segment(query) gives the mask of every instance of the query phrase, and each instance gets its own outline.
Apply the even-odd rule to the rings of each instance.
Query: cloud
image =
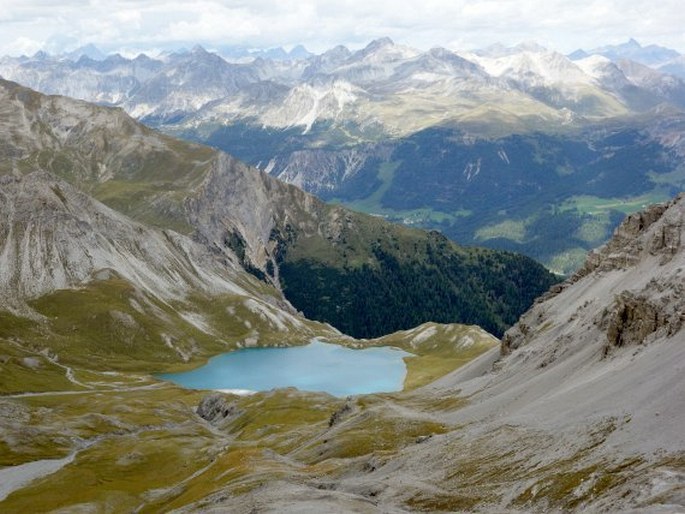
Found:
[[[206,3],[198,13],[190,19],[170,23],[168,33],[164,36],[177,41],[190,41],[194,40],[217,41],[224,39],[248,39],[261,36],[260,19],[253,14],[241,8],[236,9],[223,7],[214,3]]]
[[[227,44],[240,44],[257,47],[286,46],[302,43],[319,52],[340,43],[358,47],[377,37],[389,36],[397,41],[422,48],[459,45],[463,48],[481,47],[498,41],[513,45],[523,40],[535,40],[561,51],[621,42],[633,37],[644,43],[657,43],[685,51],[685,30],[679,13],[682,8],[680,0],[508,0],[423,0],[419,3],[399,0],[340,0],[335,2],[319,0],[200,0],[196,2],[151,0],[63,0],[58,3],[48,0],[3,0],[3,8],[0,12],[0,53],[14,53],[31,48],[41,41],[62,41],[73,47],[92,42],[106,50],[132,48],[171,47],[199,43],[210,47]]]
[[[45,47],[45,42],[22,36],[20,36],[7,46],[5,52],[11,55],[32,55]]]

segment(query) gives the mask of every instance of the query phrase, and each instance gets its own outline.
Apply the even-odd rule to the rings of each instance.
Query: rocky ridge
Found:
[[[211,294],[228,293],[243,295],[249,294],[239,284],[250,283],[235,258],[219,260],[189,238],[169,230],[157,231],[135,222],[94,200],[48,172],[35,172],[20,177],[0,176],[0,281],[3,306],[16,306],[59,289],[76,288],[104,273],[105,277],[113,272],[151,295],[168,300],[185,297],[192,290],[206,291]]]
[[[613,70],[614,81],[602,80],[565,56],[536,45],[457,53],[440,47],[423,52],[381,38],[354,53],[341,46],[317,56],[308,55],[284,61],[259,58],[243,63],[227,62],[218,55],[198,47],[187,53],[175,53],[158,60],[142,55],[130,60],[117,55],[98,61],[83,57],[76,61],[48,57],[0,59],[0,76],[50,94],[61,94],[123,107],[135,117],[155,124],[195,126],[214,123],[227,124],[252,121],[265,126],[281,128],[296,127],[306,133],[316,124],[332,124],[353,139],[360,137],[373,140],[376,133],[399,136],[449,121],[467,123],[475,117],[490,116],[493,121],[509,112],[506,106],[525,105],[514,118],[514,125],[535,126],[534,114],[549,123],[571,123],[644,111],[665,101],[682,105],[685,88],[681,80],[652,69],[655,79],[645,81],[626,68]],[[602,55],[601,48],[591,55]]]

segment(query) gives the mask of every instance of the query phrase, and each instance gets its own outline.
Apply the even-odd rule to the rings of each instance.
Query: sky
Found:
[[[117,51],[130,55],[143,51],[151,53],[201,44],[210,50],[232,45],[263,49],[282,46],[288,49],[297,44],[304,44],[310,51],[321,52],[339,44],[358,49],[374,39],[387,36],[396,42],[425,50],[437,46],[458,50],[481,48],[497,42],[512,46],[524,41],[534,41],[551,49],[567,53],[579,48],[590,49],[601,45],[622,43],[633,37],[643,44],[659,44],[685,53],[685,9],[682,0],[340,0],[198,0],[0,0],[0,55],[31,55],[40,49],[56,54],[90,43],[109,53]]]

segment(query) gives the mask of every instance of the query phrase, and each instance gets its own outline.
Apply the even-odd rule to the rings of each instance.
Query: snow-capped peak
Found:
[[[590,56],[574,61],[574,64],[578,66],[584,73],[594,78],[600,78],[604,76],[609,68],[615,68],[611,60],[601,55],[590,55]]]
[[[583,83],[589,83],[592,79],[578,66],[560,53],[547,51],[536,46],[533,50],[524,50],[508,55],[493,58],[474,54],[469,55],[464,57],[479,64],[492,76],[510,78],[534,85],[541,85]]]
[[[353,60],[368,63],[375,63],[402,60],[414,58],[422,52],[418,50],[407,46],[395,44],[391,39],[386,37],[371,42],[363,49],[355,53],[352,58]]]

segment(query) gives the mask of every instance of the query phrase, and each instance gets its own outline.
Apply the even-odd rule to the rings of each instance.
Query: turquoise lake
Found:
[[[189,389],[267,391],[275,388],[292,387],[306,391],[321,391],[340,397],[351,395],[398,391],[402,389],[406,368],[403,358],[412,354],[390,347],[380,347],[357,350],[318,341],[314,341],[305,346],[282,348],[256,348],[242,349],[214,357],[205,365],[192,371],[157,375],[161,379],[171,381]]]

